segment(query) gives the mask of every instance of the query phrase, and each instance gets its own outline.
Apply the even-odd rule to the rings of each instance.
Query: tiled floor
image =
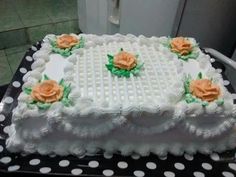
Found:
[[[11,81],[12,77],[14,74],[20,63],[22,58],[24,55],[26,51],[30,46],[31,45],[24,45],[22,46],[21,46],[10,48],[4,50],[0,50],[0,86],[3,85],[7,84]]]
[[[77,0],[42,0],[38,1],[28,0],[0,0],[0,49],[2,49],[19,45],[29,44],[28,43],[32,44],[39,40],[41,40],[46,34],[51,33],[59,34],[63,32],[67,33],[71,32],[78,33],[79,31],[78,25]]]
[[[26,0],[0,0],[0,31],[7,31],[15,29],[18,29],[22,27],[31,27],[45,24],[54,23],[65,21],[73,19],[77,19],[77,0],[42,0],[38,1]]]
[[[9,83],[27,49],[33,44],[40,40],[42,40],[45,35],[52,33],[56,34],[69,33],[79,33],[80,31],[78,25],[77,0],[42,0],[38,1],[28,0],[0,0],[0,86]]]

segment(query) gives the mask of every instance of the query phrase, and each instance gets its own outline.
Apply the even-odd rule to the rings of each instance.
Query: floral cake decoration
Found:
[[[52,50],[53,52],[58,53],[65,57],[67,57],[71,55],[73,50],[84,47],[84,42],[85,42],[83,37],[79,37],[81,38],[79,39],[74,35],[66,34],[62,34],[64,35],[58,36],[53,40],[51,40]]]
[[[188,75],[186,78],[185,83],[184,81],[185,92],[185,96],[184,98],[187,103],[200,103],[203,105],[201,106],[206,106],[211,102],[216,102],[217,105],[222,105],[224,104],[224,100],[221,97],[221,90],[219,86],[210,79],[203,78],[202,73],[200,72],[195,80],[190,77],[192,76]]]
[[[195,59],[197,58],[199,54],[197,50],[198,48],[198,44],[194,42],[187,38],[182,37],[178,37],[174,38],[168,38],[167,42],[163,45],[169,48],[171,52],[175,53],[178,57],[178,58],[183,60],[186,61],[189,59]]]
[[[131,74],[136,75],[138,75],[140,71],[144,64],[145,63],[140,63],[138,60],[138,55],[134,55],[131,53],[124,51],[122,47],[119,52],[115,55],[111,55],[109,54],[107,55],[108,59],[108,64],[106,64],[106,68],[114,75],[118,76],[119,77],[125,77],[129,78]]]
[[[72,103],[70,99],[68,97],[71,91],[71,86],[66,84],[65,83],[63,79],[61,79],[59,83],[54,80],[52,80],[46,75],[44,75],[44,78],[37,83],[37,84],[32,87],[27,87],[22,90],[33,99],[32,100],[29,104],[28,102],[28,107],[32,107],[36,106],[40,109],[44,109],[42,110],[48,109],[51,105],[52,103],[56,102],[60,102],[65,106],[67,107],[71,105]]]

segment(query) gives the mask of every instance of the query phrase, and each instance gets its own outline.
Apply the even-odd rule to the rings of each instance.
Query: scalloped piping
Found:
[[[205,129],[199,128],[195,126],[190,124],[191,123],[186,122],[182,123],[184,124],[184,128],[190,133],[193,134],[198,137],[200,136],[204,138],[205,139],[212,138],[220,135],[225,132],[229,130],[234,126],[235,122],[236,122],[234,118],[229,119],[231,120],[226,120],[218,126],[214,128],[209,129]]]
[[[236,134],[231,134],[229,139],[220,141],[216,143],[212,143],[208,142],[202,144],[194,145],[189,145],[176,143],[169,146],[169,144],[159,144],[156,146],[146,144],[137,146],[130,144],[123,145],[115,141],[111,141],[104,144],[94,143],[86,143],[81,142],[76,144],[74,143],[68,146],[68,144],[65,152],[60,150],[60,145],[46,145],[48,146],[37,145],[33,143],[28,144],[28,143],[17,145],[16,144],[17,148],[13,149],[10,147],[8,147],[11,151],[16,152],[23,150],[27,153],[32,153],[37,152],[43,155],[57,154],[62,155],[67,155],[72,154],[78,156],[83,156],[87,153],[92,154],[97,152],[101,148],[105,150],[105,152],[114,153],[118,151],[123,155],[131,155],[134,153],[138,154],[142,156],[148,156],[151,152],[159,156],[164,156],[168,153],[175,155],[183,155],[183,153],[194,154],[198,152],[205,154],[209,154],[213,152],[221,152],[226,150],[231,149],[236,146],[235,140],[236,138]],[[61,145],[65,148],[65,143],[64,145],[62,141]],[[9,139],[6,141],[10,141]],[[41,149],[44,147],[45,149]]]

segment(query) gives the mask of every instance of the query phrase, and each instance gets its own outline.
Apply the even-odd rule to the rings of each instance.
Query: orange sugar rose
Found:
[[[121,69],[131,70],[132,69],[135,67],[137,62],[136,63],[136,59],[134,55],[124,51],[119,52],[117,55],[114,56],[114,66]]]
[[[192,50],[192,45],[189,40],[188,40],[183,37],[177,37],[172,39],[170,44],[171,46],[171,51],[174,52],[179,53],[181,55],[185,55],[189,54]]]
[[[50,103],[55,102],[61,99],[63,95],[63,87],[59,85],[56,81],[52,80],[47,80],[40,83],[38,84],[33,87],[32,90],[31,95],[34,100],[37,101],[46,103]]]
[[[210,102],[213,101],[218,98],[220,94],[220,90],[219,86],[218,86],[208,79],[201,79],[197,80],[193,80],[190,84],[190,92],[195,96],[198,98],[202,99],[202,100]]]
[[[80,42],[79,41],[75,36],[68,35],[66,34],[64,35],[63,35],[57,38],[56,42],[58,47],[63,49],[72,47]]]

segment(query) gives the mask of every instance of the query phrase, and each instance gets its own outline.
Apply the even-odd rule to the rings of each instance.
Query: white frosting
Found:
[[[125,36],[120,34],[99,36],[80,34],[77,38],[84,37],[86,47],[74,50],[70,57],[64,58],[58,54],[54,54],[49,43],[51,39],[55,39],[55,35],[49,35],[45,37],[41,49],[32,56],[35,61],[32,65],[32,70],[25,74],[23,88],[32,86],[38,82],[44,73],[58,82],[62,77],[67,84],[71,84],[72,90],[69,96],[74,106],[65,107],[59,102],[53,103],[49,109],[45,111],[39,110],[36,106],[30,109],[27,107],[27,103],[33,100],[30,96],[22,92],[18,99],[18,105],[13,112],[12,122],[7,143],[7,148],[12,151],[24,151],[28,153],[38,152],[42,154],[56,153],[62,155],[71,154],[80,155],[86,152],[93,153],[100,148],[108,152],[121,151],[125,156],[135,152],[145,156],[152,152],[163,156],[168,152],[179,155],[186,151],[191,154],[199,151],[206,153],[213,151],[220,151],[236,146],[234,126],[236,114],[236,107],[233,103],[233,99],[224,86],[222,76],[211,65],[209,56],[204,54],[198,49],[199,57],[195,60],[183,61],[161,44],[168,40],[164,37],[159,38],[155,37],[147,38],[143,36],[137,37],[129,34]],[[195,79],[200,70],[204,77],[211,79],[221,87],[221,98],[224,99],[224,104],[220,106],[213,102],[204,108],[200,103],[186,103],[183,99],[184,88],[183,87],[184,77],[189,74]],[[114,55],[121,49],[139,55],[139,60],[144,63],[144,67],[139,76],[132,76],[128,78],[116,78],[105,67],[108,53]],[[191,38],[192,43],[196,44],[195,40]]]

